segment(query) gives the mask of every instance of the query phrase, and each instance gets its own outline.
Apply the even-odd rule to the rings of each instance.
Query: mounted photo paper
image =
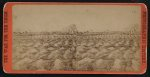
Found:
[[[143,74],[146,72],[147,64],[147,9],[145,5],[141,3],[72,3],[58,3],[54,2],[48,3],[44,2],[36,3],[30,2],[26,3],[20,2],[9,2],[5,4],[3,16],[4,16],[3,23],[3,69],[5,73],[22,74]]]

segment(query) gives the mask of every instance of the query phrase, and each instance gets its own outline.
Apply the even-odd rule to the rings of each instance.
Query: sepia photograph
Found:
[[[3,55],[4,63],[4,69],[10,73],[47,73],[82,74],[143,74],[146,70],[146,42],[146,9],[144,5],[140,4],[111,4],[89,3],[29,3],[8,3],[4,10],[4,45],[4,57]]]
[[[13,23],[13,41],[12,66],[13,70],[59,70],[92,71],[117,71],[121,72],[132,71],[132,72],[136,71],[140,71],[140,44],[141,10],[140,6],[132,6],[110,5],[16,5],[12,7]]]

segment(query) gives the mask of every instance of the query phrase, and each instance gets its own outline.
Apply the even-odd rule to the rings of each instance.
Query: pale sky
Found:
[[[78,30],[81,31],[88,31],[86,30],[98,32],[105,31],[124,31],[129,30],[130,27],[134,25],[137,25],[137,27],[140,27],[141,21],[141,15],[140,6],[133,6],[109,5],[16,5],[14,6],[13,7],[13,31],[22,31],[20,32],[27,31],[34,32],[49,31],[47,32],[56,31],[60,31],[64,30],[67,26],[72,24],[76,24]]]

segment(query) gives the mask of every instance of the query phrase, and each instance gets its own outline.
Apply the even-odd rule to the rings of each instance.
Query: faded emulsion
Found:
[[[77,71],[75,70],[86,71],[103,71],[108,72],[106,71],[112,72],[116,71],[121,72],[129,72],[140,71],[140,42],[140,38],[141,14],[140,6],[130,6],[108,5],[50,5],[39,5],[41,6],[33,5],[17,5],[13,7],[13,51],[12,62],[13,60],[12,66],[13,70],[72,70]]]

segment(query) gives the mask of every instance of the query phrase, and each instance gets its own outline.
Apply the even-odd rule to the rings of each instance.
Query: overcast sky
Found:
[[[130,6],[112,5],[69,5],[16,5],[14,6],[13,7],[13,31],[29,31],[34,32],[49,31],[47,32],[56,31],[60,31],[64,30],[67,26],[72,24],[76,24],[78,30],[81,31],[88,31],[86,30],[99,32],[104,31],[124,31],[129,30],[130,27],[134,25],[140,26],[141,23],[140,16],[141,15],[140,8],[139,6]]]

